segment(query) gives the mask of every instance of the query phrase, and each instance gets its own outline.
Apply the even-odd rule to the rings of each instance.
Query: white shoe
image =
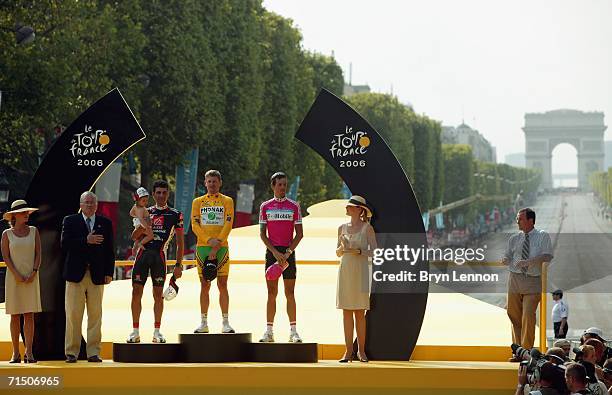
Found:
[[[302,339],[300,337],[297,332],[292,332],[290,333],[289,342],[292,343],[302,343]]]
[[[140,343],[140,339],[139,332],[137,331],[133,331],[128,337],[126,341],[128,343]]]
[[[209,329],[207,323],[201,323],[194,331],[194,333],[209,333]]]
[[[262,337],[259,341],[259,342],[266,343],[273,343],[274,341],[273,332],[271,331],[266,331]]]
[[[166,339],[165,338],[161,333],[157,332],[155,332],[152,339],[153,343],[166,343]]]
[[[235,330],[230,326],[228,322],[224,323],[223,322],[222,333],[235,333]]]

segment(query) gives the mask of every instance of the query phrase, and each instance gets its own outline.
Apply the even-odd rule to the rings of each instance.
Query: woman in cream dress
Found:
[[[349,200],[346,207],[347,216],[350,216],[350,222],[340,226],[338,230],[337,256],[341,258],[339,269],[337,287],[337,308],[343,310],[343,320],[346,351],[343,357],[339,362],[348,362],[353,360],[353,331],[356,330],[358,347],[358,357],[361,362],[369,362],[365,353],[365,343],[366,331],[365,312],[370,306],[370,264],[369,259],[377,245],[374,230],[369,223],[372,213],[363,197],[354,195]]]
[[[37,363],[32,353],[32,345],[34,334],[34,313],[41,312],[41,305],[38,272],[41,262],[41,246],[39,234],[37,228],[27,225],[30,213],[35,212],[37,208],[30,208],[24,200],[16,200],[11,206],[11,211],[6,212],[2,217],[11,224],[11,228],[4,231],[1,240],[1,249],[3,258],[8,268],[5,279],[6,307],[6,313],[11,315],[10,328],[13,350],[11,363],[19,363],[21,359],[19,351],[20,317],[23,314],[24,320],[25,353],[24,358],[24,363]]]

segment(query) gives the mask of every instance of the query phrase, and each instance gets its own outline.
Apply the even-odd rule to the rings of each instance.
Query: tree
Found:
[[[206,140],[208,131],[214,128],[210,121],[214,111],[220,109],[215,105],[218,100],[218,93],[213,82],[215,71],[209,37],[205,35],[203,25],[199,19],[199,2],[192,0],[185,1],[141,1],[142,11],[140,19],[143,31],[147,38],[147,44],[143,52],[145,63],[144,73],[149,77],[150,83],[141,96],[141,124],[148,137],[135,148],[141,166],[142,184],[150,187],[152,176],[166,178],[174,175],[176,165],[182,161],[185,154]]]
[[[301,112],[298,106],[298,86],[302,83],[300,74],[304,57],[300,48],[301,34],[292,26],[290,21],[276,14],[265,11],[261,14],[262,30],[262,58],[264,81],[265,85],[260,117],[263,126],[262,135],[262,147],[260,155],[260,164],[256,186],[256,202],[258,203],[270,196],[269,178],[274,172],[282,171],[288,174],[291,180],[295,174],[294,159],[294,134]]]
[[[441,127],[439,123],[436,123],[434,133],[435,133],[434,140],[434,148],[433,153],[435,164],[432,198],[432,207],[437,207],[442,200],[444,196],[445,174],[445,165],[442,151],[441,134]]]
[[[333,57],[314,52],[306,52],[305,57],[307,62],[313,71],[313,84],[316,92],[319,92],[323,87],[335,95],[339,97],[343,96],[344,80],[342,69]]]
[[[0,164],[7,172],[13,196],[24,196],[28,183],[23,180],[29,179],[37,168],[40,156],[52,143],[63,127],[67,126],[86,108],[117,85],[132,98],[137,95],[139,85],[135,76],[139,65],[138,60],[144,41],[144,37],[133,19],[119,11],[118,5],[90,0],[71,2],[49,0],[34,2],[25,2],[19,6],[0,4],[0,26],[13,26],[15,21],[26,21],[36,30],[36,40],[25,46],[16,46],[12,32],[0,30],[0,89],[5,92],[0,110],[0,138],[3,155]]]
[[[413,187],[422,210],[427,210],[436,206],[439,202],[433,201],[434,193],[434,181],[436,174],[437,158],[435,157],[436,151],[436,146],[439,142],[440,137],[436,130],[439,129],[439,124],[431,120],[425,116],[416,116],[413,128],[414,132],[414,146],[415,166]]]
[[[340,98],[343,94],[344,84],[344,79],[342,69],[333,57],[326,56],[318,53],[308,52],[305,55],[307,61],[312,70],[314,90],[318,93],[323,87]],[[325,189],[324,199],[334,199],[341,198],[342,180],[332,166],[325,162],[321,182]]]
[[[444,177],[446,181],[444,195],[444,204],[449,203],[474,195],[474,165],[471,146],[460,144],[443,144],[442,149],[445,171]]]
[[[216,2],[203,3],[202,21],[209,32],[213,57],[216,61],[215,73],[221,96],[218,124],[214,125],[200,145],[200,169],[217,168],[224,176],[224,193],[235,196],[240,181],[255,179],[259,173],[260,155],[262,147],[262,125],[260,121],[260,114],[263,103],[264,85],[261,61],[262,57],[260,19],[262,8],[259,1],[251,0],[224,0]]]

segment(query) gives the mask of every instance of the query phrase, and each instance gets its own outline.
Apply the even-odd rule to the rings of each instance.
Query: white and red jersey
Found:
[[[260,207],[259,224],[266,224],[268,237],[273,246],[278,246],[289,247],[293,239],[294,229],[294,225],[302,223],[301,213],[299,203],[285,197],[283,198],[273,198],[262,203]]]

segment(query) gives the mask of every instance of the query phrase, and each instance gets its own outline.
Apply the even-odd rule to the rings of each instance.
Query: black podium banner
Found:
[[[61,224],[64,216],[79,212],[79,196],[84,192],[92,189],[107,167],[131,147],[146,137],[142,129],[118,89],[115,88],[95,103],[84,112],[63,132],[49,149],[38,168],[28,188],[26,199],[29,204],[40,209],[31,218],[30,223],[40,230],[43,258],[40,271],[41,300],[44,313],[37,314],[34,347],[34,353],[38,359],[64,359],[65,314],[64,301],[65,284],[62,278],[63,256],[60,245]]]
[[[321,155],[338,173],[353,193],[364,197],[374,210],[373,225],[377,234],[386,237],[377,237],[379,248],[394,248],[396,244],[407,243],[418,246],[427,244],[421,214],[413,191],[405,172],[389,147],[375,129],[352,108],[330,92],[322,89],[296,133],[296,137]],[[371,359],[408,360],[416,344],[426,308],[428,287],[427,281],[415,284],[372,283],[370,309],[366,316],[367,322],[366,353]],[[402,266],[388,262],[377,269],[387,273],[397,273]],[[414,269],[428,272],[428,261],[418,261]],[[389,236],[397,233],[398,239]]]

